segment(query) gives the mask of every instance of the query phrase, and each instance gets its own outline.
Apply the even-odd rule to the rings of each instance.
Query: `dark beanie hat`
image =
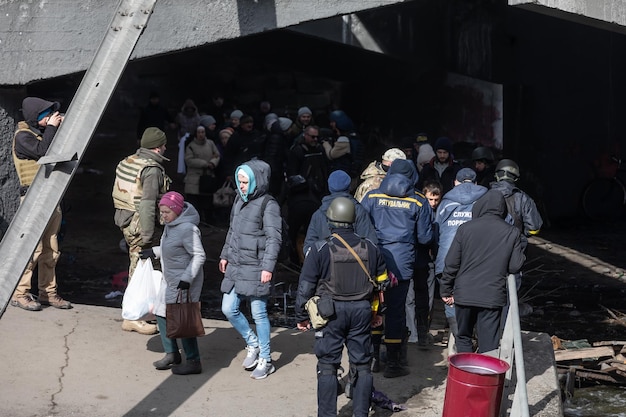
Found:
[[[436,151],[440,149],[444,150],[450,153],[452,153],[453,149],[451,140],[447,137],[440,137],[436,140],[434,148],[435,152]]]
[[[336,110],[330,113],[330,121],[335,122],[337,128],[342,131],[351,131],[355,130],[353,122],[350,118],[344,111],[340,110]]]
[[[400,174],[411,180],[413,185],[417,184],[419,177],[417,170],[414,164],[411,160],[399,159],[395,159],[392,163],[388,171],[387,175],[394,174]]]
[[[348,190],[351,182],[351,177],[344,171],[340,170],[336,170],[331,173],[328,179],[329,192],[333,193],[338,192],[344,192]]]
[[[148,127],[144,132],[141,139],[140,146],[147,149],[154,149],[166,144],[167,138],[164,132],[158,128],[154,127]]]

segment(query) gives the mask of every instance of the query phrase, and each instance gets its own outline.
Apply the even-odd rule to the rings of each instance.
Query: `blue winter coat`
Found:
[[[306,256],[308,251],[317,241],[325,239],[331,235],[326,214],[328,208],[333,200],[338,197],[345,197],[353,201],[356,211],[356,217],[354,225],[354,232],[359,236],[369,238],[375,245],[377,242],[376,231],[371,221],[367,212],[356,199],[346,192],[336,192],[323,198],[321,206],[312,216],[306,235],[303,247],[303,251]]]
[[[431,209],[427,202],[414,191],[414,182],[402,174],[393,173],[391,169],[382,182],[379,189],[368,192],[364,197],[361,203],[368,212],[371,220],[375,227],[379,246],[387,264],[387,268],[400,280],[407,280],[412,278],[416,255],[416,243],[427,245],[432,238]]]
[[[459,226],[464,223],[472,219],[472,209],[476,201],[489,190],[485,187],[471,183],[461,183],[445,194],[437,210],[435,218],[435,222],[438,226],[438,250],[435,262],[435,274],[439,274],[443,272],[445,264],[445,258],[451,243]]]
[[[228,294],[234,287],[237,294],[258,297],[270,295],[270,282],[261,283],[261,271],[274,271],[281,244],[282,220],[278,203],[273,199],[268,200],[264,213],[261,214],[262,198],[268,191],[270,175],[270,167],[266,162],[259,160],[252,160],[241,165],[250,177],[248,194],[242,195],[237,179],[237,187],[239,192],[231,210],[230,225],[220,257],[228,261],[224,278],[221,285],[221,291]],[[235,171],[235,179],[238,168]]]

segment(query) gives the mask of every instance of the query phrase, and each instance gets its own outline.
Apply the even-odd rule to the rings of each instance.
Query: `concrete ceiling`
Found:
[[[626,34],[626,1],[622,0],[508,0],[509,6],[517,6],[532,11],[571,21],[578,23]]]
[[[51,0],[46,2],[16,1],[0,2],[0,85],[23,85],[33,81],[75,73],[86,69],[91,62],[118,5],[118,0],[83,0],[79,1]],[[265,0],[261,1],[245,0],[159,0],[147,26],[130,59],[154,56],[174,51],[179,51],[221,41],[291,26],[310,21],[411,1],[407,0]],[[137,4],[142,0],[124,0],[129,4]]]

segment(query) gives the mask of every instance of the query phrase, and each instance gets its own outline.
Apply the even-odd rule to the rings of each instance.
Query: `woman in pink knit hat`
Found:
[[[156,369],[161,370],[171,369],[172,373],[181,375],[202,373],[202,369],[198,347],[197,338],[186,338],[181,340],[186,359],[185,363],[181,364],[182,360],[178,346],[177,339],[171,339],[166,336],[166,313],[165,304],[176,303],[179,291],[188,291],[190,300],[196,303],[200,298],[204,276],[203,265],[205,261],[205,252],[202,244],[200,231],[197,226],[200,220],[199,215],[194,206],[184,201],[182,194],[172,191],[163,195],[159,202],[159,209],[162,221],[165,226],[160,245],[140,252],[140,258],[156,257],[161,260],[163,272],[163,279],[160,292],[164,295],[164,303],[160,303],[156,309],[155,313],[162,343],[165,353],[163,358],[153,363]]]

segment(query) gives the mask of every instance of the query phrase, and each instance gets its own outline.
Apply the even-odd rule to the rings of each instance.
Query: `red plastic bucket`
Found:
[[[498,417],[501,403],[505,375],[510,367],[507,362],[490,356],[474,353],[459,353],[449,357],[449,367],[443,412],[443,417]]]

